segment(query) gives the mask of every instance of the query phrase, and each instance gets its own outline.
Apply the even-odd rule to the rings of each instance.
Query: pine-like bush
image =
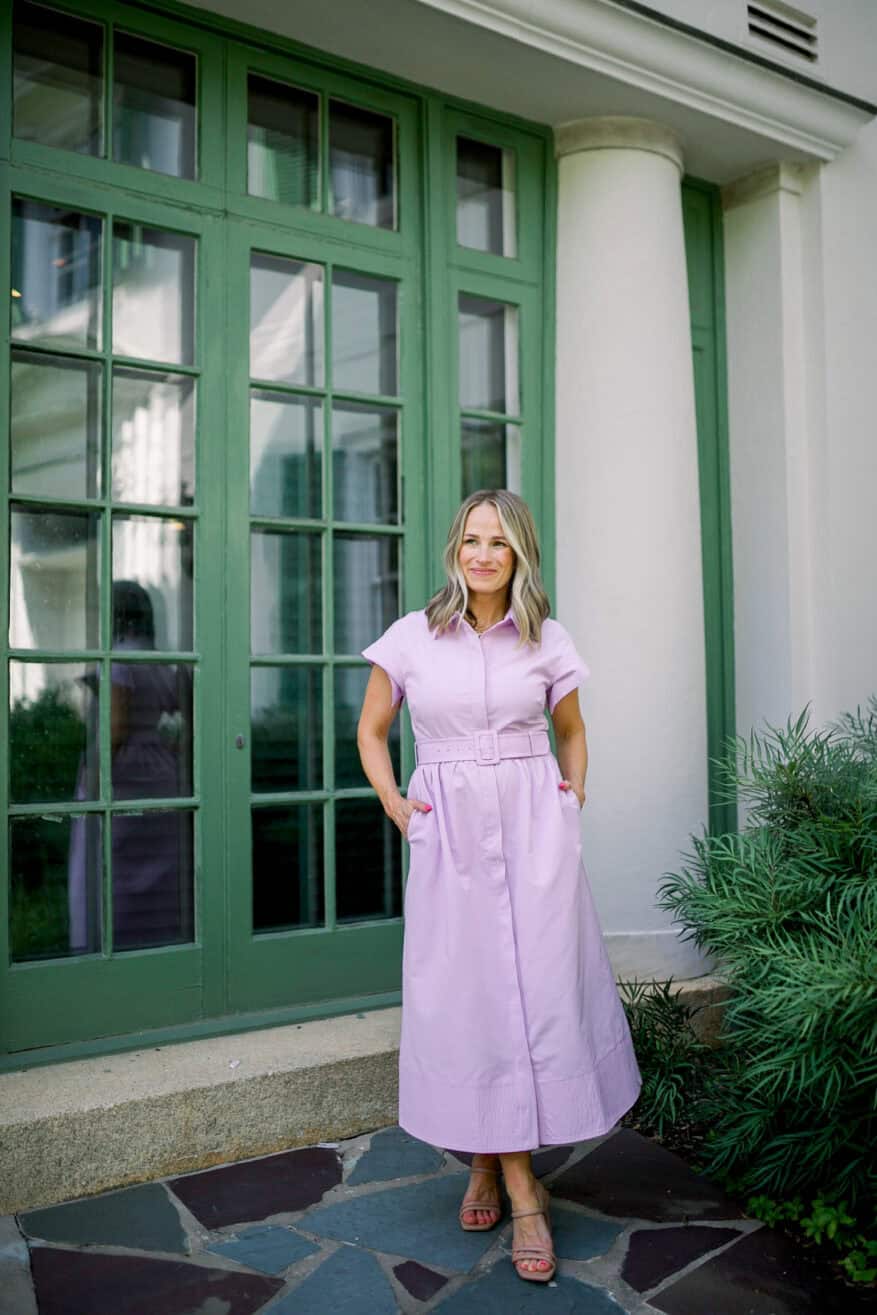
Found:
[[[722,1023],[722,1046],[711,1056],[697,1112],[711,1127],[702,1155],[705,1172],[733,1177],[738,1191],[781,1194],[825,1190],[857,1207],[860,1219],[867,1218],[877,1202],[877,776],[877,696],[871,696],[866,713],[847,714],[823,731],[809,730],[809,705],[795,722],[736,738],[719,764],[723,794],[736,795],[746,814],[740,833],[697,837],[680,873],[664,873],[657,900],[684,928],[684,935],[714,957],[731,988]]]

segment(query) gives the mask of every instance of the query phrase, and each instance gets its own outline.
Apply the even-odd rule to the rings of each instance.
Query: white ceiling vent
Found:
[[[812,65],[818,60],[816,19],[776,0],[760,0],[747,5],[748,28],[750,36],[757,38],[759,44],[766,43],[778,54],[782,52],[785,56],[802,60]]]

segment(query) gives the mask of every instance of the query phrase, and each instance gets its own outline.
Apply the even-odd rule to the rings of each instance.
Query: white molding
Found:
[[[421,4],[634,87],[747,130],[819,160],[831,161],[854,140],[861,126],[872,117],[869,112],[663,24],[600,0],[456,0],[417,0]]]
[[[804,184],[804,173],[810,166],[784,162],[774,162],[727,184],[721,190],[721,200],[723,209],[727,211],[778,192],[785,192],[796,197],[802,195]]]
[[[580,119],[558,125],[554,127],[555,153],[558,158],[575,153],[600,149],[615,149],[645,151],[663,156],[676,166],[681,175],[684,171],[682,148],[677,136],[667,127],[649,120],[633,116],[600,116]]]

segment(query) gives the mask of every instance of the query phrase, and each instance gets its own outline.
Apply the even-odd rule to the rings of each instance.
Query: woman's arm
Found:
[[[585,726],[581,715],[578,698],[578,689],[573,689],[555,705],[552,717],[556,738],[558,760],[564,780],[568,782],[578,798],[581,807],[585,801],[585,781],[588,765],[588,753]]]
[[[373,664],[366,690],[357,729],[357,744],[364,772],[377,793],[386,813],[394,822],[402,833],[407,836],[408,821],[413,811],[431,811],[431,805],[402,796],[396,783],[388,745],[388,734],[401,702],[392,703],[392,689],[390,679],[380,666]]]

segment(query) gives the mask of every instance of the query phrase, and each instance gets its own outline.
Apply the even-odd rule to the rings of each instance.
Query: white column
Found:
[[[701,832],[707,821],[706,699],[698,470],[691,339],[680,186],[682,159],[679,142],[664,126],[635,118],[612,117],[565,123],[554,130],[559,167],[557,270],[556,476],[558,617],[569,626],[593,675],[581,694],[590,752],[584,859],[617,976],[694,976],[709,967],[653,902],[663,872],[680,868],[692,834]]]

